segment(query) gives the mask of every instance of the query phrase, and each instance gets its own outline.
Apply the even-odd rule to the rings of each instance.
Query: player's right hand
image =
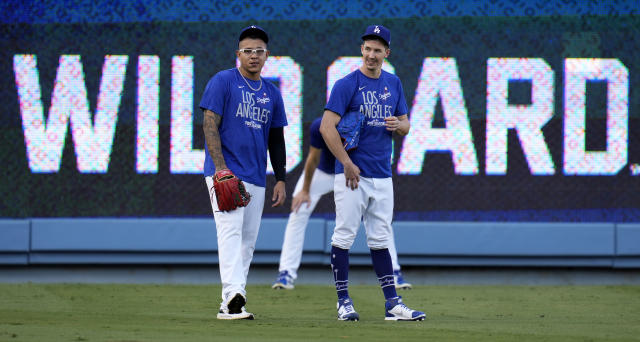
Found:
[[[343,164],[344,166],[344,171],[346,182],[346,186],[351,189],[354,190],[358,188],[358,186],[360,171],[357,165],[356,166],[353,162],[349,161],[349,162]]]
[[[291,211],[297,213],[300,207],[305,203],[307,203],[307,208],[308,208],[311,202],[309,194],[307,191],[302,190],[296,194],[293,198],[292,200]]]

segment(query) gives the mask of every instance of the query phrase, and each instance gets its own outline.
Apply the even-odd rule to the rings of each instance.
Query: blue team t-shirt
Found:
[[[367,77],[358,69],[336,82],[331,92],[329,100],[325,108],[341,116],[352,111],[360,111],[365,116],[358,147],[348,153],[351,159],[359,168],[361,176],[372,178],[384,178],[391,177],[391,162],[392,132],[386,130],[384,118],[391,116],[400,116],[408,113],[408,109],[400,80],[397,76],[382,70],[380,77],[376,79]],[[343,173],[344,169],[342,164],[337,160],[335,169],[335,173]]]
[[[206,87],[199,108],[210,110],[223,117],[218,128],[222,145],[222,153],[228,168],[239,178],[243,181],[264,187],[266,183],[267,147],[269,132],[271,127],[283,127],[287,125],[287,121],[283,102],[279,88],[262,78],[262,87],[259,81],[243,79],[238,69],[234,68],[219,72],[210,79]],[[209,176],[215,174],[215,166],[206,146],[205,140],[205,152],[204,175]],[[250,88],[259,89],[255,91]]]
[[[320,160],[317,168],[329,174],[334,174],[335,170],[335,157],[332,153],[328,148],[320,132],[320,128],[322,117],[321,117],[314,120],[311,125],[309,129],[310,133],[310,145],[321,150]]]

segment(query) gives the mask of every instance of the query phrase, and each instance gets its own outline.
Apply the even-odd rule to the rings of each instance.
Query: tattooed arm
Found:
[[[214,163],[217,171],[222,170],[227,168],[221,149],[221,143],[218,128],[221,122],[222,117],[210,110],[205,109],[204,111],[203,128],[208,152]]]

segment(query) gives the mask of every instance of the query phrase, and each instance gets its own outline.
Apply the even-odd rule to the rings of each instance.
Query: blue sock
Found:
[[[381,249],[377,250],[371,249],[371,255],[373,266],[378,278],[381,287],[386,300],[387,299],[398,297],[396,292],[391,258],[388,249]]]
[[[349,297],[348,288],[348,280],[349,258],[349,249],[343,249],[333,246],[332,245],[331,254],[331,265],[334,278],[338,299],[344,299]]]

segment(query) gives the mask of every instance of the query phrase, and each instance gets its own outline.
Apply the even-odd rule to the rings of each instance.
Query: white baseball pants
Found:
[[[325,172],[317,168],[313,175],[309,192],[311,202],[307,204],[303,203],[297,212],[290,213],[285,232],[279,265],[279,272],[287,271],[295,281],[297,278],[297,271],[300,265],[303,248],[306,229],[309,219],[319,200],[322,196],[332,191],[334,186],[334,175]],[[297,183],[292,197],[301,191],[304,181],[304,171]]]
[[[225,301],[228,296],[237,293],[247,296],[245,288],[249,269],[255,248],[263,210],[265,197],[265,188],[244,181],[245,188],[251,194],[251,199],[248,205],[228,212],[219,211],[213,187],[213,176],[205,177],[206,184],[209,191],[217,235],[219,265],[222,287],[222,300]]]
[[[394,243],[393,236],[392,223],[394,200],[392,178],[374,178],[360,177],[357,189],[352,190],[346,186],[345,174],[335,174],[334,187],[334,195],[336,207],[336,224],[331,241],[331,245],[344,249],[350,249],[354,241],[362,219],[367,237],[368,248],[375,249],[391,248]]]

